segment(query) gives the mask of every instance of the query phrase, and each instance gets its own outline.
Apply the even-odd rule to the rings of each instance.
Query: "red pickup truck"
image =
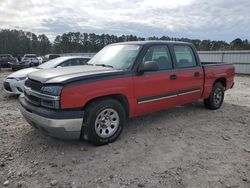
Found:
[[[115,141],[122,132],[125,122],[128,117],[133,117],[142,115],[203,99],[205,106],[209,109],[218,109],[222,105],[224,97],[224,91],[233,87],[234,81],[234,66],[230,64],[225,64],[201,63],[195,48],[192,44],[181,42],[151,41],[144,41],[142,42],[129,42],[112,44],[105,47],[90,60],[87,65],[38,71],[29,75],[25,83],[24,95],[21,95],[19,99],[21,105],[20,109],[23,115],[31,125],[52,136],[62,138],[82,138],[87,140],[96,145],[101,145]]]

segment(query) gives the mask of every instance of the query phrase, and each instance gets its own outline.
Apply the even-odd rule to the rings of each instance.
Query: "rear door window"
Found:
[[[176,59],[176,67],[179,68],[186,68],[193,67],[197,66],[196,60],[195,59],[194,54],[192,50],[189,46],[183,45],[177,45],[175,46],[174,47],[174,51]]]
[[[78,65],[86,65],[88,61],[88,59],[83,58],[79,58],[78,61]]]
[[[66,67],[71,65],[71,60],[67,60],[65,61],[59,65],[57,66]]]
[[[80,63],[79,59],[71,59],[69,67],[70,66],[75,66],[79,65],[79,61]]]
[[[66,61],[59,65],[60,66],[64,67],[69,66],[74,66],[83,65],[87,64],[87,60],[86,60],[82,58],[77,58],[75,59],[71,59]]]

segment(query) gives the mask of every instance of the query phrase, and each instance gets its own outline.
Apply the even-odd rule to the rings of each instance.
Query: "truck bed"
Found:
[[[233,64],[225,63],[207,62],[201,62],[201,64],[204,70],[204,89],[203,98],[207,98],[209,95],[213,87],[214,82],[218,79],[222,79],[222,82],[225,83],[225,90],[230,89],[233,85],[234,72],[234,68]]]

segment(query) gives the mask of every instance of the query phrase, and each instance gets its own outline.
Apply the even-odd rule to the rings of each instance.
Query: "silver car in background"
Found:
[[[36,55],[37,54],[25,54],[21,59],[17,58],[17,61],[11,62],[9,62],[10,65],[13,71],[21,69],[30,67],[37,66],[39,65],[39,61]]]
[[[59,57],[46,62],[36,67],[32,67],[20,70],[13,73],[8,76],[5,80],[3,86],[4,84],[4,89],[6,93],[11,94],[21,94],[23,91],[24,87],[24,83],[29,73],[41,70],[42,69],[46,69],[63,67],[72,66],[82,65],[86,65],[87,63],[90,59],[89,57],[79,56],[70,56],[66,57]]]

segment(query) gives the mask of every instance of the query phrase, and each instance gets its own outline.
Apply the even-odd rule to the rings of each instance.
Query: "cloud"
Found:
[[[195,0],[178,0],[174,1],[170,0],[83,0],[56,0],[52,1],[48,0],[39,1],[35,0],[0,0],[0,28],[22,29],[38,33],[46,33],[52,40],[56,35],[71,31],[103,33],[107,33],[119,35],[126,34],[132,34],[146,37],[149,36],[160,36],[165,35],[173,37],[184,37],[205,39],[224,40],[230,41],[238,37],[245,39],[250,37],[250,12],[247,7],[250,7],[250,1],[246,0],[219,0],[215,1]]]

